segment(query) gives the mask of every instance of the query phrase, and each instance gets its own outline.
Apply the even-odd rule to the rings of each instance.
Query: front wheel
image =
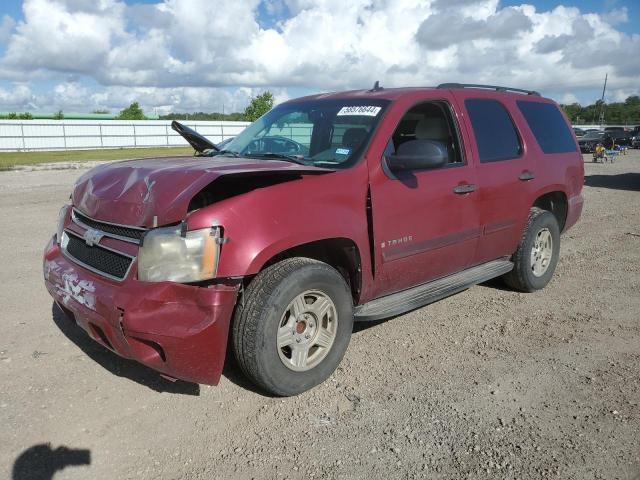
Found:
[[[530,292],[544,288],[548,284],[552,277],[558,261],[560,248],[560,231],[557,220],[553,214],[539,208],[532,208],[529,215],[520,243],[512,259],[515,268],[504,276],[505,282],[513,288],[525,292]]]
[[[290,258],[277,263],[265,269],[256,276],[247,288],[235,314],[232,333],[235,356],[244,374],[257,385],[271,394],[283,396],[297,395],[325,381],[338,366],[348,346],[353,326],[353,304],[349,288],[340,273],[325,263],[306,258]]]

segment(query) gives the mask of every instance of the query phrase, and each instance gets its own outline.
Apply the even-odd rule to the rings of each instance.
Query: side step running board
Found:
[[[514,265],[510,260],[500,259],[476,266],[454,274],[402,291],[373,300],[355,308],[354,321],[375,321],[404,313],[423,306],[464,290],[472,286],[502,275],[512,270]]]

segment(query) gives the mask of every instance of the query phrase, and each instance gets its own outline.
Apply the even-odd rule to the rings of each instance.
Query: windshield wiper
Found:
[[[304,157],[300,155],[294,155],[278,153],[270,152],[265,152],[263,153],[254,153],[246,155],[247,157],[264,158],[268,158],[281,159],[289,161],[296,164],[308,166],[309,164],[304,161]]]

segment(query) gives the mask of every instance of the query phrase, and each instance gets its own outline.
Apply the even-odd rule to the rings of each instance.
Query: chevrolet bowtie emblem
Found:
[[[98,244],[104,235],[103,233],[97,230],[92,229],[88,229],[84,234],[83,237],[87,246],[95,246],[93,245]]]

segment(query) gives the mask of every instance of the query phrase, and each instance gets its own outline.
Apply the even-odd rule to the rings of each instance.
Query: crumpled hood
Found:
[[[168,157],[125,161],[105,164],[92,169],[80,177],[75,185],[72,197],[74,206],[87,215],[95,219],[125,225],[152,227],[156,216],[157,226],[178,222],[185,218],[190,200],[205,187],[222,175],[261,172],[279,171],[291,173],[297,172],[314,174],[325,173],[331,171],[315,167],[299,165],[277,160],[261,160],[227,157]]]

